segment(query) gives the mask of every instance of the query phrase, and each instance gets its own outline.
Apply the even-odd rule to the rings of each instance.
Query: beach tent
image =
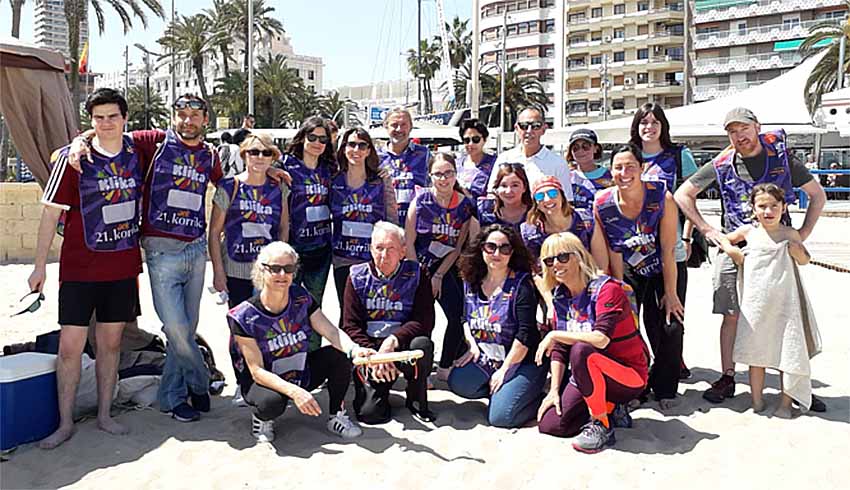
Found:
[[[0,38],[0,108],[16,147],[35,178],[43,188],[49,176],[49,164],[51,153],[56,149],[68,144],[77,133],[76,119],[65,77],[64,59],[61,53],[43,48],[12,38]]]
[[[734,94],[708,101],[665,110],[671,129],[671,136],[675,139],[726,136],[722,123],[726,113],[732,108],[740,106],[747,107],[755,113],[765,130],[783,128],[789,134],[818,134],[826,131],[813,125],[813,121],[806,107],[804,96],[804,89],[807,78],[822,55],[818,55],[809,59],[782,75],[766,82]],[[573,130],[579,127],[587,127],[595,130],[601,143],[622,143],[628,141],[632,116],[628,116],[607,121],[549,130],[544,136],[543,143],[550,145],[566,145]]]

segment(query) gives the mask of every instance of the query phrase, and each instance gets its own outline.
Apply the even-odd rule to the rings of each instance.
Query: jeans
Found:
[[[458,276],[457,270],[454,266],[447,271],[443,277],[440,296],[437,300],[441,307],[447,320],[446,331],[443,340],[441,356],[439,363],[439,368],[449,368],[465,347],[463,340],[463,334],[462,317],[464,313],[464,295],[463,286]],[[432,276],[438,267],[434,266],[430,272]]]
[[[535,417],[542,398],[542,391],[548,372],[547,364],[538,366],[532,362],[522,362],[508,374],[499,390],[491,396],[489,387],[490,377],[472,361],[464,366],[452,369],[448,379],[449,390],[464,398],[471,399],[490,398],[488,410],[488,421],[492,426],[506,428],[520,427]]]
[[[154,307],[163,325],[163,330],[167,339],[165,364],[160,383],[158,396],[161,411],[169,411],[186,400],[189,390],[196,394],[207,394],[209,389],[209,373],[195,338],[199,315],[199,309],[205,274],[207,241],[202,237],[180,248],[175,244],[146,248],[146,261],[151,284]],[[159,245],[166,245],[163,239],[155,242]]]

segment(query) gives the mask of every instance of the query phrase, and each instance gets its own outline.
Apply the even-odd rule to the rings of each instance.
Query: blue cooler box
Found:
[[[20,445],[45,438],[57,429],[59,422],[57,395],[57,384],[55,371],[56,355],[27,352],[8,356],[0,356],[0,450],[8,450]]]

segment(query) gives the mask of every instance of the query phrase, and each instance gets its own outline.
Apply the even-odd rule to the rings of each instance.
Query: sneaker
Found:
[[[238,386],[231,401],[232,405],[238,407],[247,407],[248,405],[243,396],[239,387]]]
[[[200,419],[200,413],[194,408],[187,403],[184,402],[176,406],[171,410],[171,414],[173,418],[181,422],[191,422],[196,421]]]
[[[264,421],[260,420],[256,415],[252,414],[252,433],[259,443],[269,443],[273,442],[275,438],[274,427],[274,420]]]
[[[360,427],[350,420],[345,410],[341,410],[328,419],[327,428],[330,432],[340,436],[344,439],[352,439],[362,435],[362,430]]]
[[[572,446],[578,451],[586,453],[596,453],[601,451],[607,447],[615,445],[615,438],[613,428],[606,428],[599,420],[593,420],[584,425],[580,434],[573,439]]]
[[[210,411],[211,405],[211,399],[209,393],[199,394],[201,395],[195,394],[190,391],[190,401],[193,408],[198,411],[206,413]]]
[[[612,412],[609,416],[610,423],[613,428],[632,428],[633,424],[633,421],[628,408],[627,404],[617,404]]]
[[[735,392],[735,384],[734,377],[731,375],[723,374],[719,380],[712,384],[711,388],[710,388],[703,393],[703,398],[712,403],[721,403],[724,399],[733,397]]]

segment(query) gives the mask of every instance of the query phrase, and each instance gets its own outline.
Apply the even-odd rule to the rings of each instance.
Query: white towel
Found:
[[[777,243],[760,243],[752,245],[745,250],[746,255],[743,268],[739,270],[738,292],[740,300],[740,309],[733,358],[734,362],[781,370],[784,391],[800,404],[804,411],[808,410],[811,404],[810,358],[821,351],[821,341],[809,299],[806,294],[797,266],[789,252],[788,241]]]

